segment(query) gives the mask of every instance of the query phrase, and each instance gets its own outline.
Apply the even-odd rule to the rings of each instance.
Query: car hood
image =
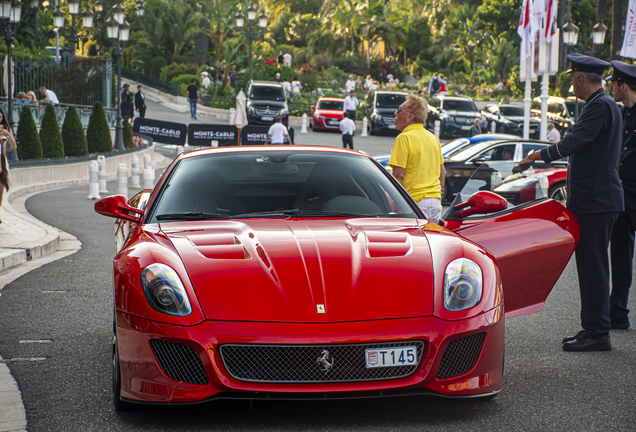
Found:
[[[434,285],[430,247],[423,231],[414,219],[334,219],[246,219],[239,221],[190,222],[162,224],[162,230],[169,237],[184,263],[199,303],[207,319],[220,320],[288,322],[337,322],[427,316],[432,314]]]
[[[382,116],[394,116],[397,109],[398,108],[375,108],[374,110],[374,114],[375,113]]]
[[[478,112],[474,112],[472,111],[468,112],[451,110],[443,110],[444,113],[449,115],[458,116],[474,117],[477,118],[477,117],[481,118],[482,114]]]
[[[520,123],[524,122],[524,117],[522,116],[506,116],[505,119],[515,122]],[[530,117],[530,122],[532,123],[536,123],[540,121],[535,117]]]
[[[329,118],[333,118],[342,119],[343,117],[343,111],[341,110],[335,110],[317,109],[315,112],[316,115],[321,115]]]

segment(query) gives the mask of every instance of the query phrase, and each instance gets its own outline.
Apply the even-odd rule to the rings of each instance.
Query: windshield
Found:
[[[524,108],[522,107],[506,107],[502,106],[499,108],[502,115],[507,116],[524,116]]]
[[[460,111],[473,112],[478,111],[476,105],[473,101],[467,100],[443,100],[443,109],[451,111]]]
[[[493,145],[493,141],[482,141],[484,142],[477,143],[470,146],[467,145],[459,148],[457,152],[452,152],[449,154],[449,158],[454,161],[463,161],[468,159],[474,155],[478,153],[492,145]]]
[[[569,100],[566,101],[566,106],[570,117],[575,117],[576,115],[576,105],[575,101]],[[585,105],[585,101],[579,99],[578,104],[579,106],[578,111],[579,115],[580,115]]]
[[[318,104],[317,109],[330,110],[335,110],[342,111],[343,109],[343,102],[337,101],[320,101]]]
[[[532,167],[522,173],[512,173],[513,168],[518,164],[510,162],[502,161],[482,165],[476,170],[460,192],[456,196],[443,219],[448,220],[455,220],[465,218],[457,215],[457,211],[462,209],[461,204],[466,203],[471,196],[480,191],[491,191],[506,199],[508,209],[539,199],[548,197],[549,179],[539,170],[535,172]],[[484,213],[476,213],[467,218],[478,218],[483,217]],[[461,208],[456,209],[457,205]]]
[[[400,105],[406,101],[406,95],[402,94],[376,94],[376,108],[393,108],[397,109]]]
[[[441,148],[443,157],[446,158],[465,147],[471,143],[467,138],[460,138],[442,145]]]
[[[250,90],[250,94],[249,98],[253,100],[285,101],[285,95],[282,87],[276,86],[259,86],[253,85]]]
[[[336,216],[417,218],[419,214],[406,199],[403,190],[397,188],[390,179],[390,174],[366,157],[325,152],[290,151],[262,151],[213,154],[183,159],[173,170],[167,183],[163,185],[157,202],[149,212],[149,221],[265,217],[315,217]]]

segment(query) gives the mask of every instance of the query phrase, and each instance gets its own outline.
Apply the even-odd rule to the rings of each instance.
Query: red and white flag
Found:
[[[533,39],[531,36],[531,16],[532,0],[523,0],[523,3],[517,32],[521,39],[521,44],[520,57],[521,61],[531,56],[532,51]]]
[[[552,37],[557,33],[557,0],[545,0],[546,13],[545,18],[545,29],[543,33],[543,38],[547,44],[552,41]]]

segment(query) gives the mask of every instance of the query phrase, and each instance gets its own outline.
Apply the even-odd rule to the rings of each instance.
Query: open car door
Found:
[[[548,198],[549,179],[539,173],[532,172],[522,175],[508,175],[513,164],[506,162],[491,162],[488,167],[478,169],[455,199],[444,219],[445,227],[485,248],[496,257],[503,284],[505,315],[507,317],[540,311],[553,287],[570,259],[578,242],[580,233],[578,223],[572,214],[558,202]],[[496,193],[506,195],[507,200]]]

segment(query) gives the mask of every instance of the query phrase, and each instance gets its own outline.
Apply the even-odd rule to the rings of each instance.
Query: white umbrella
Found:
[[[237,96],[236,101],[236,107],[235,116],[232,122],[238,129],[238,142],[240,146],[240,141],[241,129],[247,125],[248,123],[246,112],[246,97],[242,89]]]
[[[5,56],[3,64],[3,82],[4,92],[5,96],[8,95],[8,78],[9,76],[7,64],[8,62],[8,56]],[[15,77],[13,73],[12,73],[11,73],[12,95],[12,96],[15,95]],[[12,68],[12,72],[15,67],[13,60],[11,64]]]

